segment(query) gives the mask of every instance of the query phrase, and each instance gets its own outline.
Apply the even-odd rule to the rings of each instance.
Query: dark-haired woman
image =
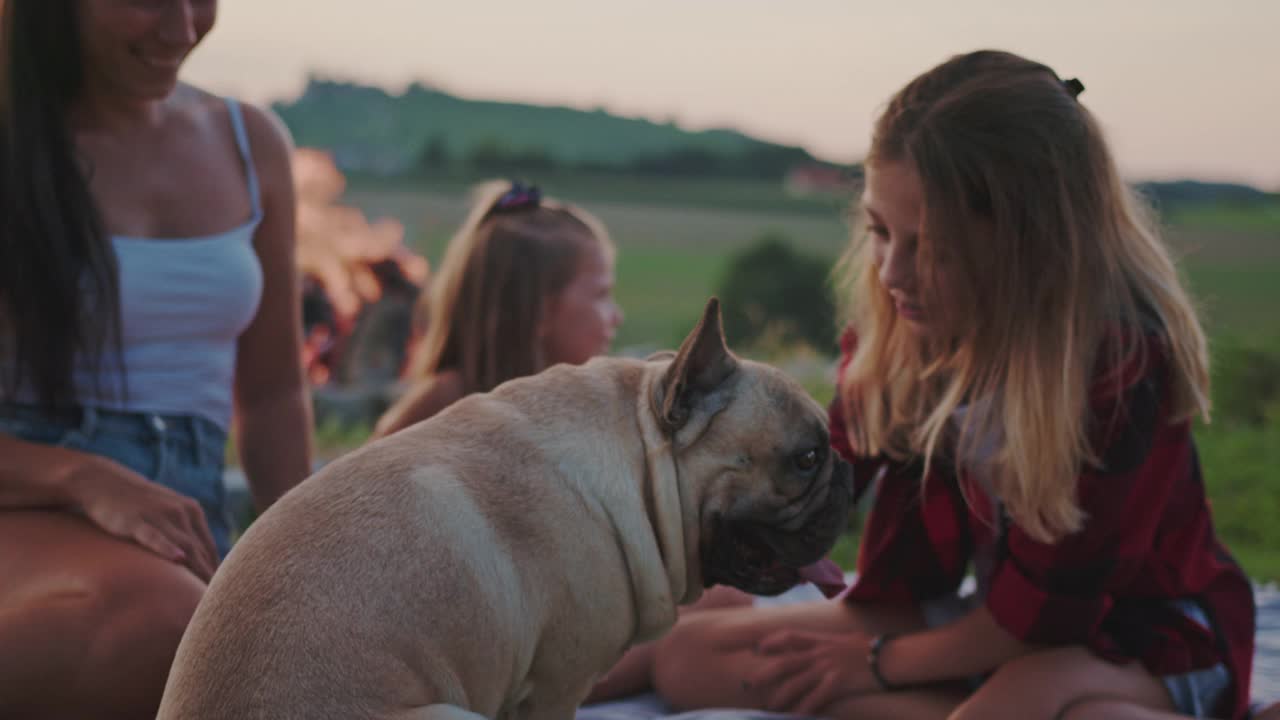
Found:
[[[222,457],[232,428],[258,506],[261,510],[307,474],[310,414],[300,362],[299,297],[293,262],[295,213],[288,137],[264,112],[177,82],[181,63],[215,23],[216,0],[7,0],[0,25],[0,647],[0,717],[153,718],[179,637],[230,539],[221,483]]]

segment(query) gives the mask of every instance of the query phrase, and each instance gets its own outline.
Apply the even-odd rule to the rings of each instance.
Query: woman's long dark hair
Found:
[[[48,408],[75,404],[72,367],[79,354],[98,378],[103,357],[110,349],[119,352],[120,333],[118,273],[114,254],[78,159],[68,120],[69,107],[82,89],[83,77],[76,2],[69,0],[6,0],[0,20],[0,351],[0,367],[8,371],[0,380],[0,398],[12,398],[20,386],[32,387],[40,403]]]

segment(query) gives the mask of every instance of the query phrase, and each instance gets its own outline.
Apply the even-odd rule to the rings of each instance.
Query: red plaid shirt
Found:
[[[1032,539],[1013,522],[997,534],[984,502],[965,503],[960,483],[971,497],[981,497],[983,486],[969,475],[935,465],[922,487],[922,465],[853,454],[839,399],[830,406],[832,446],[852,464],[859,497],[882,471],[860,544],[856,582],[845,598],[850,601],[917,603],[957,591],[977,547],[985,543],[996,551],[984,603],[998,623],[1021,640],[1038,644],[1083,644],[1100,656],[1118,662],[1137,658],[1154,676],[1175,675],[1225,662],[1234,681],[1215,713],[1238,719],[1247,712],[1254,637],[1255,609],[1251,583],[1215,536],[1189,423],[1168,421],[1165,359],[1160,342],[1151,342],[1145,363],[1123,368],[1121,383],[1098,383],[1090,403],[1097,422],[1092,430],[1103,467],[1086,469],[1079,477],[1078,501],[1087,516],[1085,528],[1051,545]],[[1210,632],[1170,605],[1173,599],[1189,599],[1202,607],[1214,627]],[[851,333],[845,333],[840,373],[847,367],[855,341]]]

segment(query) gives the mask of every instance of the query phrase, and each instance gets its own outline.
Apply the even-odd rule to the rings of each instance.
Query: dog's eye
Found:
[[[797,469],[803,472],[810,472],[818,466],[821,460],[821,454],[820,450],[815,448],[795,454],[792,459],[793,463]]]

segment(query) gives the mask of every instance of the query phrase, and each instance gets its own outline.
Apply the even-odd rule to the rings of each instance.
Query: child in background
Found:
[[[624,314],[613,299],[615,249],[601,221],[582,209],[541,196],[536,187],[493,180],[476,188],[472,210],[451,242],[424,295],[426,330],[413,352],[410,374],[414,384],[377,422],[374,436],[383,436],[431,417],[468,394],[488,391],[507,380],[534,374],[556,363],[580,364],[607,351]]]
[[[676,707],[739,706],[843,718],[1088,718],[1243,717],[1247,713],[1255,616],[1251,585],[1215,534],[1191,432],[1190,418],[1209,414],[1208,359],[1204,333],[1151,217],[1119,176],[1097,121],[1077,97],[1084,85],[1008,52],[983,51],[956,57],[914,79],[892,99],[874,127],[862,203],[867,234],[850,248],[846,332],[831,431],[833,446],[853,463],[860,492],[875,484],[872,511],[861,537],[857,581],[843,599],[775,608],[722,610],[683,618],[658,646],[653,671],[658,692]],[[959,592],[967,571],[976,581],[973,593]]]

